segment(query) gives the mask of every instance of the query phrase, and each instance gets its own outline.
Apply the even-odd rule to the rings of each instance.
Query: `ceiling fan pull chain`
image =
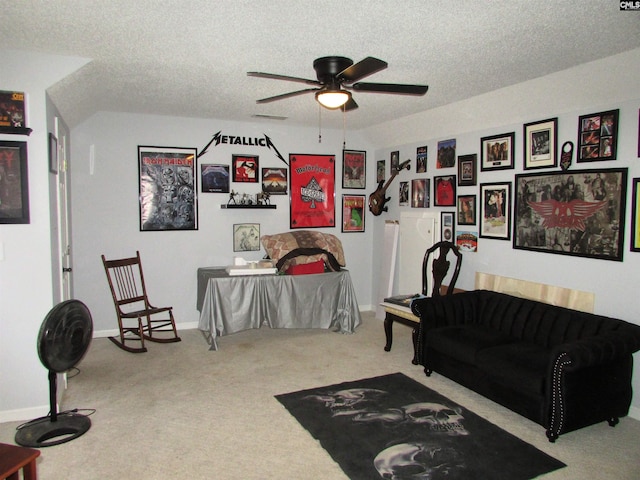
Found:
[[[341,110],[342,110],[343,116],[343,150],[346,149],[346,108],[343,107]]]
[[[321,119],[322,109],[320,105],[318,105],[319,119],[319,143],[321,143],[322,137],[321,130],[322,126],[321,123]]]

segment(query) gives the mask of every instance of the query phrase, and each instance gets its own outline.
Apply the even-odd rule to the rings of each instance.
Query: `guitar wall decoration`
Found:
[[[409,159],[399,165],[397,169],[391,176],[385,185],[384,180],[379,182],[377,189],[369,196],[369,210],[373,215],[378,216],[384,211],[385,212],[389,210],[386,204],[390,199],[390,197],[385,197],[385,192],[393,180],[399,173],[401,171],[406,168],[408,171],[410,168],[410,159]]]

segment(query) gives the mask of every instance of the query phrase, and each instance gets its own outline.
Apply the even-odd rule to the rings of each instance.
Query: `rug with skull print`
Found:
[[[279,395],[275,397],[322,446],[340,466],[351,480],[387,479],[392,480],[486,479],[525,480],[562,468],[566,465],[427,387],[401,373],[382,376]]]

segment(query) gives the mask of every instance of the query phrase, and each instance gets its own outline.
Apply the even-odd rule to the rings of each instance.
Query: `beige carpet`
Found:
[[[412,354],[410,328],[397,324],[392,352],[384,352],[383,324],[368,312],[363,315],[364,322],[352,336],[321,330],[271,330],[267,328],[221,337],[217,353],[209,350],[199,330],[180,331],[183,342],[172,344],[149,344],[149,353],[135,355],[119,350],[106,339],[95,339],[80,366],[81,373],[70,380],[62,409],[93,408],[92,427],[85,435],[62,445],[44,448],[38,461],[39,479],[44,480],[143,479],[299,479],[328,480],[348,478],[319,445],[272,396],[278,394],[401,371],[566,463],[568,467],[542,477],[546,479],[640,479],[639,443],[640,422],[625,417],[615,429],[604,423],[564,435],[554,445],[547,441],[543,428],[438,375],[426,379],[420,366],[411,365]],[[0,442],[14,443],[16,422],[0,424]]]

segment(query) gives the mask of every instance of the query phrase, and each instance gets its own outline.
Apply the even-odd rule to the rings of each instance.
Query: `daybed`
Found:
[[[561,434],[603,421],[614,427],[620,417],[627,415],[632,397],[632,354],[640,349],[640,326],[616,319],[569,309],[487,290],[475,290],[449,296],[418,299],[411,304],[412,310],[420,319],[418,338],[418,362],[424,366],[426,375],[437,372],[516,412],[545,427],[547,436],[552,443]]]

